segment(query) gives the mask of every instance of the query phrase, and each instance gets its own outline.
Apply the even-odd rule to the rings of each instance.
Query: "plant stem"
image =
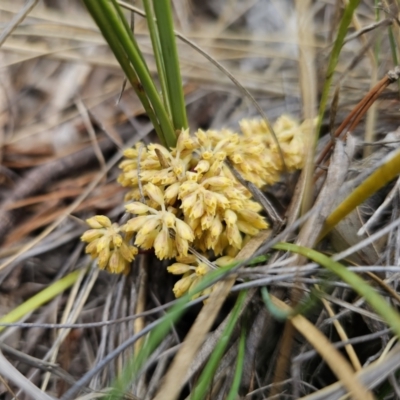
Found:
[[[164,104],[169,114],[172,118],[170,102],[169,98],[165,68],[163,56],[161,48],[160,39],[158,35],[158,31],[153,14],[152,6],[150,0],[143,0],[143,3],[146,15],[147,22],[149,29],[154,54],[158,73],[159,80],[161,85],[161,91]]]
[[[142,104],[158,135],[162,144],[166,144],[162,130],[156,115],[153,110],[138,78],[117,38],[111,25],[105,16],[104,12],[101,8],[100,2],[93,0],[83,0],[87,8],[113,52],[117,60],[121,66],[127,78]]]
[[[170,0],[153,0],[153,4],[160,41],[166,76],[166,81],[168,89],[169,101],[171,107],[172,119],[175,129],[179,131],[188,127],[181,75],[180,72],[179,61],[173,26],[173,21]]]

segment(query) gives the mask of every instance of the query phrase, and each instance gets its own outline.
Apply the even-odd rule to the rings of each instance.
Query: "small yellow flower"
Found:
[[[217,266],[222,267],[226,266],[232,263],[235,259],[234,257],[228,256],[222,256],[224,257],[220,257],[213,262],[217,265]]]
[[[173,264],[167,268],[168,272],[176,275],[183,274],[182,278],[177,281],[173,289],[174,294],[177,298],[183,295],[192,288],[196,286],[207,273],[211,271],[211,268],[206,264],[197,259],[198,258],[194,256],[190,255],[189,256],[177,257],[178,262]],[[200,296],[206,292],[204,291],[194,296],[195,297]],[[206,288],[207,293],[210,293],[212,289]]]
[[[128,237],[122,237],[120,233],[120,228],[117,223],[112,224],[108,217],[104,216],[96,216],[87,220],[88,225],[93,228],[87,231],[81,236],[81,240],[88,243],[85,250],[93,259],[97,258],[99,268],[107,270],[112,273],[128,273],[130,269],[130,264],[138,252],[137,248],[128,244]]]
[[[163,193],[160,188],[156,186],[152,183],[148,183],[144,188],[144,189],[146,193],[152,200],[160,205],[164,204],[164,198]]]
[[[89,243],[103,236],[103,231],[102,233],[101,228],[96,228],[98,229],[92,229],[85,231],[83,235],[81,236],[81,240]]]
[[[199,276],[203,276],[207,274],[211,270],[209,266],[204,263],[202,263],[200,262],[195,270],[195,273]]]
[[[184,277],[175,283],[173,290],[174,293],[176,298],[178,298],[184,295],[189,289],[196,278],[197,277],[194,273]]]
[[[171,258],[175,256],[174,249],[172,245],[168,230],[164,225],[157,235],[154,242],[154,247],[156,256],[161,260],[165,259],[166,258]]]
[[[126,205],[125,206],[126,211],[127,211],[132,214],[140,214],[138,215],[144,214],[148,212],[149,208],[148,206],[140,202],[136,201],[137,202],[133,202]]]
[[[118,251],[113,251],[111,256],[110,259],[109,265],[109,269],[111,273],[122,273],[125,269],[125,261],[120,255]]]
[[[183,274],[181,279],[177,281],[173,289],[175,296],[180,297],[200,283],[203,277],[212,270],[210,266],[191,255],[184,257],[177,257],[177,262],[167,268],[168,272],[177,275]],[[214,263],[221,268],[233,262],[234,258],[229,256],[219,257]],[[195,298],[204,295],[209,295],[213,290],[215,286],[211,286],[193,296]]]
[[[141,162],[147,158],[147,152],[144,146],[140,141],[135,146],[135,148],[126,149],[123,154],[124,154],[125,159],[119,164],[119,168],[123,171],[117,180],[122,186],[127,187],[127,186],[134,187],[138,184],[138,168],[139,152]]]
[[[107,228],[111,226],[111,222],[109,218],[103,215],[98,215],[96,216],[95,216],[86,220],[87,223],[90,227],[94,229]]]
[[[162,209],[160,211],[148,206],[142,207],[136,203],[132,203],[126,206],[127,212],[132,212],[146,214],[130,219],[121,229],[125,232],[136,232],[135,245],[147,249],[153,247],[156,255],[159,259],[172,258],[178,253],[180,255],[187,255],[189,245],[194,239],[194,234],[191,228],[185,222],[181,220],[172,212],[173,208],[166,209],[164,201],[165,194],[159,187],[149,182],[144,188],[145,193]],[[175,241],[170,237],[169,230],[175,231]]]
[[[195,268],[189,265],[181,263],[175,263],[168,267],[167,266],[167,271],[175,275],[182,275],[190,271],[195,269]]]
[[[173,205],[176,203],[179,191],[180,186],[181,186],[180,182],[176,182],[171,185],[165,190],[164,197],[166,204]]]

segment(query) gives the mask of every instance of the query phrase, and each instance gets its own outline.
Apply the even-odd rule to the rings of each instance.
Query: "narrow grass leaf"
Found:
[[[319,111],[317,128],[317,132],[319,132],[321,127],[323,118],[327,103],[334,72],[339,59],[339,57],[343,44],[348,28],[352,20],[353,13],[359,4],[361,0],[349,0],[342,17],[339,26],[336,38],[331,52],[326,75],[326,79],[322,90],[322,94],[321,98]]]
[[[216,345],[214,350],[202,373],[194,390],[190,397],[191,400],[202,400],[207,397],[207,393],[214,377],[215,372],[224,353],[238,320],[241,308],[244,302],[247,293],[243,290],[239,295],[231,314],[231,316],[222,334],[220,339]]]
[[[130,71],[130,76],[127,75],[128,79],[132,78],[132,66],[137,78],[135,82],[136,92],[145,94],[158,121],[155,125],[155,129],[159,124],[160,128],[157,132],[162,143],[169,147],[175,146],[176,142],[176,137],[172,123],[161,99],[143,56],[131,31],[127,27],[127,23],[118,3],[105,0],[84,0],[85,4],[110,46],[126,74],[126,70]],[[140,100],[142,101],[143,96],[139,96]],[[121,22],[122,17],[125,22]],[[148,111],[145,106],[146,112]]]
[[[185,338],[183,343],[165,376],[162,384],[158,391],[154,400],[175,400],[179,394],[185,382],[185,376],[187,371],[194,359],[196,354],[213,324],[236,279],[235,274],[232,274],[222,281],[217,283],[207,302],[196,318]],[[266,230],[260,232],[247,243],[236,256],[236,260],[248,260],[265,240],[270,237],[272,231]],[[232,264],[236,268],[244,264],[236,262]]]
[[[166,77],[166,82],[168,89],[169,102],[171,109],[173,125],[175,129],[179,131],[188,127],[182,81],[180,71],[179,60],[175,38],[172,13],[170,0],[153,0],[153,4],[156,20],[164,64]]]
[[[398,59],[397,48],[398,48],[393,31],[392,25],[388,27],[388,32],[389,40],[391,51],[393,61],[393,65],[396,66],[398,65]],[[400,82],[398,79],[397,83],[399,90],[399,94],[400,92]]]
[[[117,36],[115,35],[112,23],[108,20],[107,15],[101,7],[101,3],[91,0],[83,0],[86,7],[96,23],[125,74],[135,92],[142,104],[148,116],[151,121],[162,144],[166,145],[163,132],[156,115],[143,88],[135,71],[129,61],[123,48],[120,44]]]
[[[4,316],[0,318],[0,323],[12,323],[16,322],[23,317],[29,313],[37,309],[57,296],[73,285],[76,281],[81,272],[80,270],[77,270],[60,279],[56,282],[47,287],[18,306],[12,310]],[[8,327],[2,326],[0,328],[0,332]]]
[[[274,246],[275,249],[289,251],[300,254],[325,267],[351,286],[360,296],[364,297],[366,301],[383,320],[392,328],[396,335],[400,337],[400,314],[380,295],[363,279],[353,272],[348,270],[345,266],[314,250],[293,244],[287,243],[279,243]]]
[[[244,327],[242,327],[238,351],[237,360],[234,378],[229,392],[226,400],[234,400],[237,398],[242,376],[244,363],[245,348],[246,340],[246,331]]]
[[[158,75],[161,87],[161,92],[164,104],[173,121],[171,110],[170,102],[170,98],[168,92],[167,79],[165,69],[164,60],[157,28],[154,17],[154,13],[152,7],[151,0],[143,0],[143,3],[146,15],[146,18],[150,34],[154,56],[155,58]]]
[[[362,183],[348,195],[327,218],[320,236],[320,240],[328,233],[344,218],[363,202],[397,176],[400,172],[400,149],[392,156],[388,156],[391,158],[375,171]]]
[[[270,296],[266,287],[262,287],[264,288],[261,288],[261,292],[262,298],[267,309],[271,314],[273,317],[279,321],[284,321],[290,317],[290,311],[282,311],[280,307],[275,306],[275,305]]]
[[[296,329],[301,333],[320,355],[343,385],[351,394],[351,399],[364,400],[372,400],[373,396],[360,382],[351,366],[345,358],[330,342],[326,336],[302,315],[296,315],[291,318],[291,322]],[[282,301],[274,296],[271,296],[272,301],[285,312],[290,312],[291,308]]]
[[[310,295],[306,300],[301,302],[294,308],[289,312],[283,311],[278,307],[276,307],[270,296],[268,291],[266,287],[262,287],[261,292],[262,298],[266,307],[273,317],[279,321],[284,321],[298,314],[303,314],[307,313],[310,309],[316,305],[320,297],[315,289],[311,289]]]
[[[119,21],[121,14],[116,13],[116,8],[106,0],[96,0],[101,4],[106,16],[110,22],[119,41],[139,78],[140,82],[144,89],[158,119],[162,129],[165,141],[168,147],[173,147],[176,143],[176,136],[170,119],[158,93],[155,84],[134,37],[130,32],[126,30],[124,24]],[[113,3],[115,5],[119,8],[119,4]]]
[[[150,75],[150,71],[145,61],[145,59],[142,53],[134,36],[134,34],[123,12],[122,8],[121,8],[116,0],[111,0],[112,3],[116,11],[119,16],[119,20],[124,28],[131,41],[133,46],[135,47],[137,54],[141,59],[143,64],[147,70]]]

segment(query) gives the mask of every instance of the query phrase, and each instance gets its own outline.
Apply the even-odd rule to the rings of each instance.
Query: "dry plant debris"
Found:
[[[43,0],[7,32],[8,25],[22,9],[36,1],[1,0],[0,5],[1,32],[8,33],[0,51],[0,208],[1,264],[16,256],[16,260],[0,272],[0,311],[1,317],[76,268],[83,271],[74,287],[17,322],[17,327],[0,327],[0,351],[23,376],[18,385],[1,372],[0,396],[5,399],[29,400],[36,391],[27,381],[54,398],[60,398],[81,378],[98,367],[111,354],[117,355],[82,388],[79,396],[94,397],[107,390],[133,356],[134,346],[112,353],[161,318],[173,297],[183,294],[212,268],[202,254],[213,260],[213,267],[222,266],[260,229],[268,223],[255,196],[234,178],[223,162],[228,160],[238,174],[269,197],[289,222],[280,239],[295,241],[323,228],[319,220],[311,227],[297,221],[302,199],[302,177],[294,173],[281,179],[283,168],[274,145],[252,107],[219,71],[187,45],[179,43],[191,129],[181,134],[183,150],[168,151],[155,143],[141,106],[128,87],[117,105],[123,79],[120,69],[78,1]],[[226,66],[243,85],[250,89],[267,115],[275,122],[288,171],[302,166],[303,144],[297,123],[282,114],[304,117],[299,81],[297,11],[291,1],[194,1],[175,2],[177,29]],[[290,353],[281,354],[282,327],[264,307],[256,287],[267,285],[272,295],[288,303],[293,288],[306,295],[315,285],[326,286],[327,278],[315,263],[299,266],[298,259],[276,252],[266,264],[239,270],[233,290],[252,288],[241,315],[241,322],[234,332],[209,390],[211,400],[225,398],[232,383],[241,327],[248,329],[243,377],[239,391],[242,398],[265,399],[275,391],[283,399],[306,397],[310,399],[340,398],[348,392],[313,346],[296,334]],[[370,93],[375,107],[364,122],[356,106],[394,65],[391,55],[388,27],[393,31],[394,44],[398,42],[397,3],[385,0],[374,9],[372,2],[361,1],[353,20],[333,78],[338,96],[324,116],[324,130],[338,131],[348,115],[359,125],[349,132],[356,142],[353,158],[334,165],[346,178],[343,191],[359,183],[388,153],[398,147],[398,89],[395,84]],[[391,330],[350,287],[329,276],[329,289],[323,295],[326,309],[319,303],[306,317],[355,368],[349,380],[356,379],[379,398],[400,399],[398,379],[399,349],[393,344]],[[349,269],[365,277],[394,307],[399,307],[399,185],[392,182],[345,219],[335,234],[322,240],[319,248],[344,260]],[[184,319],[168,333],[124,398],[153,399],[198,311],[194,300]],[[320,96],[327,62],[344,2],[317,2],[309,9],[312,44],[316,57],[315,95]],[[235,296],[232,292],[182,381],[182,398],[188,395],[224,331]],[[323,150],[331,140],[328,134],[319,137],[315,155],[325,163],[317,166],[310,202],[315,202],[329,169],[328,154]],[[19,254],[22,248],[60,218],[97,178],[98,184],[61,224],[30,250]],[[124,274],[112,274],[94,268],[84,275],[89,262],[79,238],[87,228],[85,218],[93,230],[89,250],[103,268]],[[111,167],[105,174],[98,147],[107,161],[132,138],[119,169]],[[143,21],[137,18],[135,25],[141,48],[149,48],[149,39]],[[290,364],[278,381],[273,378],[280,354],[287,356]],[[249,227],[239,204],[246,204],[259,225]],[[204,198],[208,191],[220,200],[213,210]],[[255,155],[266,146],[271,152],[258,165]],[[339,198],[342,194],[324,187],[325,196]],[[88,134],[87,115],[99,141]],[[374,132],[377,142],[363,136],[365,131]],[[203,198],[202,209],[190,203]],[[237,204],[229,195],[240,193]],[[364,150],[369,148],[371,155],[364,159]],[[1,369],[9,367],[2,357]],[[221,136],[231,138],[220,145]],[[241,120],[241,133],[234,132]],[[216,248],[213,237],[221,238]],[[146,53],[151,67],[154,60]]]

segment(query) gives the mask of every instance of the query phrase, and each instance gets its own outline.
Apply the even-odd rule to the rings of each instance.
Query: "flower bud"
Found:
[[[96,239],[100,237],[104,234],[101,230],[97,229],[90,229],[83,233],[83,234],[80,239],[84,242],[91,242]]]
[[[126,262],[118,250],[114,250],[116,251],[113,251],[110,258],[108,267],[107,269],[112,273],[119,274],[125,271],[126,263]]]
[[[148,196],[154,201],[160,205],[163,205],[164,203],[164,197],[162,192],[160,188],[151,183],[149,183],[143,187]]]
[[[149,211],[149,207],[146,205],[140,202],[133,202],[126,205],[125,206],[126,211],[132,214],[143,214],[148,212]]]
[[[98,262],[99,268],[104,270],[106,268],[110,258],[111,253],[109,247],[107,246],[101,251],[100,252],[98,258]]]
[[[201,160],[194,169],[199,173],[203,174],[209,170],[210,166],[209,162],[205,160]]]
[[[120,236],[122,235],[117,234],[115,235],[113,235],[112,239],[114,247],[117,248],[118,248],[122,245],[123,241],[122,237]]]
[[[235,259],[232,257],[228,256],[224,256],[215,260],[214,262],[217,266],[222,267],[226,266],[233,262]]]
[[[176,234],[180,236],[184,239],[191,242],[194,240],[194,235],[193,231],[189,226],[188,224],[187,224],[183,221],[179,219],[176,219]]]
[[[195,268],[191,266],[186,264],[180,263],[175,263],[168,267],[167,266],[167,271],[175,275],[182,275],[194,269]]]
[[[237,219],[237,216],[235,212],[229,209],[226,209],[224,213],[224,219],[227,225],[230,226],[236,223]]]
[[[93,217],[86,220],[87,223],[91,228],[95,229],[106,228],[111,226],[111,222],[109,218],[103,215],[97,215]]]
[[[163,222],[166,227],[170,229],[175,227],[176,218],[174,214],[170,212],[167,211],[163,213]]]
[[[195,271],[196,275],[200,276],[204,276],[206,274],[210,271],[210,267],[209,267],[204,263],[199,263],[199,265],[196,269]]]
[[[155,239],[154,242],[154,248],[156,256],[161,260],[165,259],[166,258],[171,258],[172,249],[170,247],[169,235],[167,229],[162,229],[158,234]]]
[[[146,216],[141,216],[133,218],[127,221],[127,223],[120,228],[124,232],[135,232],[139,230],[144,226],[151,216],[145,215]]]
[[[179,182],[175,182],[166,189],[164,193],[164,198],[166,203],[172,205],[175,203],[179,192],[180,184]]]
[[[185,294],[189,289],[192,283],[196,276],[195,274],[191,274],[190,276],[184,277],[177,282],[176,283],[173,288],[173,292],[174,292],[176,298],[178,298]]]

